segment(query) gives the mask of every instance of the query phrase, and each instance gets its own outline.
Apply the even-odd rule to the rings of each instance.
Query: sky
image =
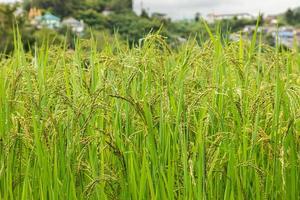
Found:
[[[292,8],[300,6],[300,0],[142,0],[135,0],[134,6],[137,11],[141,9],[141,5],[150,12],[160,12],[166,14],[174,19],[190,18],[194,17],[195,13],[198,12],[205,16],[210,13],[223,14],[235,13],[246,12],[251,14],[256,15],[260,12],[267,14],[275,14],[285,12],[288,8]]]
[[[134,8],[138,13],[141,9],[141,5],[150,12],[159,12],[167,14],[170,17],[174,19],[178,19],[193,18],[196,12],[200,13],[205,17],[209,13],[224,14],[245,12],[250,13],[256,15],[260,12],[267,14],[275,14],[285,12],[288,8],[292,8],[300,6],[300,0],[134,0]],[[17,0],[0,0],[0,2],[12,2]]]

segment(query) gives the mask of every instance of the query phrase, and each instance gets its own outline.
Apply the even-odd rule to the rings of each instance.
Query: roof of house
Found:
[[[60,18],[50,13],[46,13],[45,15],[38,17],[38,19],[43,20],[47,20],[60,21]]]

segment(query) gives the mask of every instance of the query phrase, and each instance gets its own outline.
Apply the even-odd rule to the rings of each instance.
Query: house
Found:
[[[60,23],[60,18],[51,14],[52,13],[46,13],[46,14],[41,16],[37,16],[35,19],[37,28],[47,28],[52,29],[59,28],[61,24]]]
[[[295,45],[296,40],[296,33],[293,27],[281,27],[277,32],[273,32],[272,36],[273,36],[275,42],[285,46],[291,48]]]
[[[28,19],[31,20],[36,19],[34,18],[38,17],[42,15],[42,11],[40,9],[36,8],[31,8],[28,13]]]
[[[65,19],[62,21],[62,25],[70,28],[73,32],[78,34],[83,32],[85,28],[84,22],[82,20],[80,21],[74,18],[70,17],[70,18]]]
[[[262,33],[266,35],[274,35],[272,34],[277,33],[277,28],[273,26],[260,26],[256,27],[255,25],[248,25],[244,27],[242,32],[245,34],[252,35],[256,30],[258,34],[259,33]]]
[[[37,17],[43,16],[42,15],[42,11],[39,9],[35,8],[31,8],[28,13],[28,20],[30,21],[31,25],[32,25],[36,26],[37,24],[37,20],[36,22]]]
[[[293,40],[295,35],[295,31],[293,27],[281,27],[275,32],[273,32],[273,36],[274,38],[278,38],[280,40]]]

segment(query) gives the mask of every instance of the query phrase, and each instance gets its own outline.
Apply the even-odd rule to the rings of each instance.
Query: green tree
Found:
[[[77,11],[79,12],[75,14],[76,18],[83,20],[87,25],[95,29],[104,29],[107,23],[107,18],[98,12],[92,9],[86,9],[88,10],[83,10]]]
[[[195,20],[197,23],[200,19],[201,15],[198,11],[195,15]]]
[[[16,32],[16,28],[18,28],[20,33],[21,33],[25,49],[29,49],[27,47],[32,45],[34,41],[32,34],[33,29],[25,26],[25,19],[22,17],[15,17],[14,13],[16,10],[16,6],[6,5],[0,5],[0,53],[10,53],[14,48],[14,35]]]
[[[149,19],[150,18],[148,12],[147,13],[146,9],[142,9],[141,15],[139,15],[143,18],[145,18]]]
[[[36,7],[52,11],[53,13],[62,17],[73,15],[77,12],[81,10],[93,9],[94,10],[98,12],[101,12],[106,9],[111,10],[116,12],[129,11],[133,9],[133,1],[131,0],[24,0],[23,6],[27,9],[30,7]]]
[[[108,21],[106,28],[110,30],[112,34],[116,31],[125,39],[129,41],[131,44],[136,42],[140,39],[142,38],[151,31],[156,31],[160,29],[161,24],[159,21],[155,20],[151,20],[146,18],[142,18],[133,13],[129,13],[125,14],[114,14],[110,16],[109,17],[107,23]]]
[[[106,8],[110,10],[112,10],[116,12],[120,12],[124,11],[133,10],[133,1],[131,0],[109,0],[107,1],[106,2]]]
[[[285,19],[288,24],[294,24],[294,18],[295,20],[294,12],[290,9],[288,9],[285,14]]]
[[[79,5],[84,4],[84,1],[82,0],[32,0],[31,2],[31,6],[32,6],[48,10],[52,11],[53,13],[62,17],[68,16],[73,14],[75,11],[76,6]]]
[[[0,8],[0,53],[7,53],[12,51],[14,47],[13,40],[14,42],[14,35],[13,26],[16,26],[14,13],[15,11],[15,7],[13,7],[6,5],[1,5]]]

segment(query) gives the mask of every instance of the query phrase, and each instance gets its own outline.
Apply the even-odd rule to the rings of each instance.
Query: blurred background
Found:
[[[195,38],[200,42],[205,41],[208,36],[204,26],[205,21],[213,32],[219,30],[226,40],[237,41],[241,36],[245,39],[250,39],[256,29],[262,35],[263,41],[273,46],[280,45],[290,48],[300,44],[300,4],[299,0],[202,0],[86,0],[0,0],[0,52],[8,54],[14,49],[13,40],[17,25],[20,33],[25,50],[30,50],[37,46],[42,44],[45,39],[51,44],[61,44],[66,41],[69,48],[74,48],[77,39],[82,40],[88,40],[92,35],[98,40],[98,48],[101,49],[105,41],[113,40],[117,36],[120,40],[135,46],[146,34],[160,30],[160,34],[166,37],[167,42],[174,47],[186,42],[190,38]]]

